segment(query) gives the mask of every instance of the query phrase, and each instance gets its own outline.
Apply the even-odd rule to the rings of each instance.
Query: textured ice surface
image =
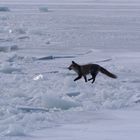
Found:
[[[140,20],[139,16],[140,2],[136,0],[132,2],[131,0],[96,1],[74,0],[60,0],[60,2],[53,0],[27,0],[12,0],[1,0],[0,3],[10,8],[11,12],[1,12],[0,17],[0,107],[0,136],[5,135],[4,139],[8,140],[17,139],[44,139],[72,139],[76,138],[81,139],[94,138],[98,140],[109,139],[134,139],[139,136],[139,113],[140,93],[140,89],[139,85],[140,77],[139,71],[140,67],[140,33],[139,26]],[[99,73],[94,84],[90,82],[85,83],[83,78],[76,82],[72,81],[77,77],[76,73],[67,69],[73,60],[80,64],[93,63],[97,63],[104,67],[118,76],[117,81]],[[37,137],[26,137],[34,131],[44,129],[45,133],[41,132],[34,134]],[[40,12],[39,7],[45,7],[45,12]],[[46,6],[50,12],[46,12]]]
[[[23,131],[25,131],[24,127],[20,126],[17,124],[13,125],[10,125],[7,131],[7,133],[6,131],[4,135],[7,136],[26,136],[26,133]]]

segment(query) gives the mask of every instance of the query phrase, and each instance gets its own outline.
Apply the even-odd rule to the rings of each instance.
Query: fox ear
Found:
[[[73,62],[72,60],[72,64],[75,64],[74,60]]]

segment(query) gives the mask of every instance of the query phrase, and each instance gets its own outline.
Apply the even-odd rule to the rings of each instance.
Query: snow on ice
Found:
[[[107,0],[103,1],[71,0],[59,0],[59,2],[55,0],[1,0],[0,15],[0,140],[35,140],[33,139],[41,140],[90,140],[94,139],[99,140],[139,140],[140,123],[140,76],[139,72],[140,66],[140,33],[139,24],[140,20],[139,16],[140,2],[137,0]],[[83,78],[75,82],[73,80],[76,75],[73,71],[69,71],[68,67],[74,59],[78,64],[97,63],[112,72],[118,76],[117,81],[99,73],[94,84],[90,82],[85,83]]]

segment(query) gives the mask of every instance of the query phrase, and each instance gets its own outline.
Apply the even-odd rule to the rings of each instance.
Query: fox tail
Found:
[[[117,79],[116,78],[118,77],[116,75],[110,72],[104,68],[102,67],[100,67],[100,72],[110,77],[111,78]]]

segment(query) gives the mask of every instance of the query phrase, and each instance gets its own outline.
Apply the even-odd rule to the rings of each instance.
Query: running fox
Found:
[[[112,78],[116,79],[117,77],[117,76],[113,74],[104,68],[97,64],[92,64],[80,65],[73,61],[72,60],[72,64],[68,67],[69,70],[73,70],[78,74],[78,78],[77,76],[74,80],[75,81],[79,80],[83,76],[85,80],[85,82],[87,82],[87,78],[86,75],[91,74],[92,78],[88,79],[89,82],[91,79],[93,84],[98,73],[99,72],[100,72]]]

